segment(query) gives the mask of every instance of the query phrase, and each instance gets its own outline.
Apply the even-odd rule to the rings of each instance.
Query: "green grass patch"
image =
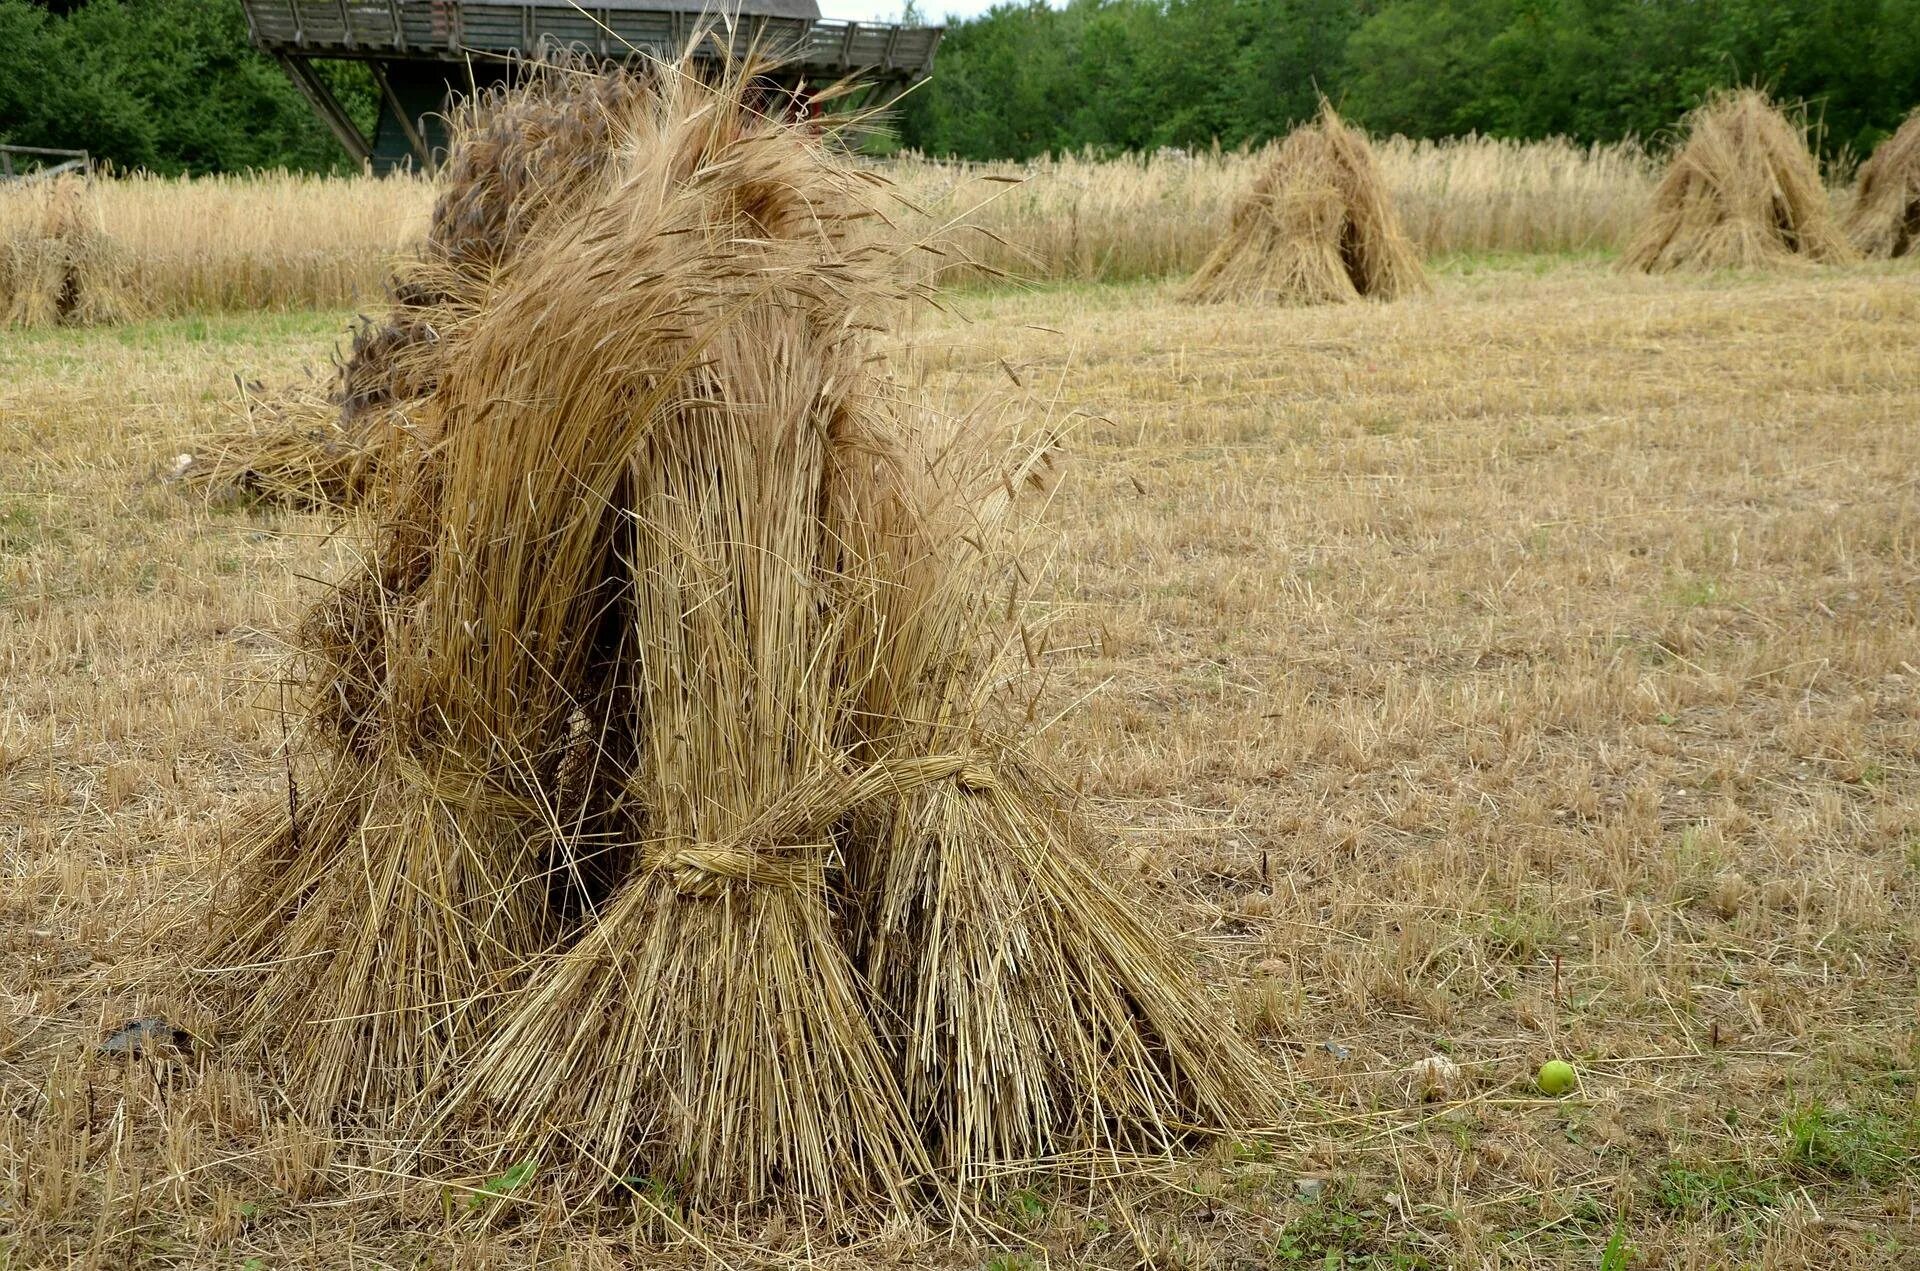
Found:
[[[1920,1124],[1911,1105],[1896,1115],[1877,1108],[1838,1107],[1816,1100],[1790,1110],[1782,1120],[1786,1162],[1798,1175],[1837,1181],[1881,1182],[1909,1176],[1920,1158]]]
[[[1427,1256],[1406,1246],[1403,1237],[1388,1234],[1394,1219],[1382,1199],[1357,1192],[1348,1185],[1332,1183],[1315,1199],[1308,1201],[1277,1235],[1269,1253],[1270,1267],[1309,1267],[1335,1271],[1426,1271],[1434,1265]]]
[[[1655,1183],[1654,1196],[1661,1208],[1671,1214],[1691,1218],[1722,1217],[1775,1209],[1781,1203],[1782,1189],[1776,1181],[1756,1177],[1740,1164],[1699,1163],[1694,1165],[1669,1164],[1662,1169]]]
[[[1572,267],[1609,265],[1617,259],[1618,252],[1606,249],[1554,252],[1527,252],[1503,250],[1458,251],[1436,255],[1426,262],[1429,271],[1437,276],[1468,277],[1514,275],[1542,276]]]

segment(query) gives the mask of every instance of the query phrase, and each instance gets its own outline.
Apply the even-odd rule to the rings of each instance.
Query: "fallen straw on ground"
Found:
[[[547,1172],[448,1151],[406,1168],[374,1118],[313,1119],[288,1106],[280,1072],[225,1051],[154,1064],[92,1055],[125,1020],[163,1013],[213,1041],[217,1028],[139,990],[178,946],[161,921],[232,895],[241,818],[284,810],[278,638],[364,550],[332,517],[250,505],[211,510],[147,479],[219,408],[237,362],[284,383],[331,347],[334,315],[29,331],[0,342],[0,858],[0,946],[12,961],[0,1002],[0,1213],[20,1265],[424,1265],[743,1266],[1236,1265],[1300,1262],[1511,1263],[1540,1271],[1593,1271],[1616,1227],[1646,1265],[1892,1266],[1913,1241],[1912,956],[1920,872],[1915,680],[1920,299],[1911,264],[1650,279],[1587,262],[1530,261],[1438,275],[1430,302],[1293,308],[1178,305],[1164,287],[1040,289],[968,295],[879,337],[881,350],[956,402],[1007,387],[1005,364],[1074,413],[1073,466],[1036,527],[1052,639],[1036,638],[1038,753],[1113,830],[1116,862],[1204,951],[1199,970],[1234,1001],[1287,1087],[1283,1113],[1261,1131],[1173,1156],[1079,1153],[1039,1186],[1011,1170],[987,1230],[912,1224],[847,1251],[828,1222],[740,1224],[687,1211],[667,1178],[587,1209],[554,1196]],[[1447,1097],[1423,1103],[1403,1074],[1437,1052],[1461,1070]],[[1577,1064],[1578,1095],[1547,1101],[1530,1083],[1549,1054]]]

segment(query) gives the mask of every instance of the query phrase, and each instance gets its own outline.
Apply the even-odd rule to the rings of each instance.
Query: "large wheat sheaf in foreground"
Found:
[[[748,67],[713,87],[677,71],[605,108],[607,164],[547,194],[473,303],[421,309],[440,345],[417,424],[436,441],[385,469],[368,567],[320,604],[301,631],[310,742],[288,810],[254,829],[202,953],[230,1034],[280,1069],[289,1097],[311,1112],[469,1161],[538,1165],[544,1177],[588,1189],[653,1178],[699,1209],[796,1205],[837,1215],[943,1208],[986,1177],[1063,1152],[1166,1150],[1197,1130],[1254,1124],[1274,1111],[1264,1062],[1234,1030],[1183,948],[1103,872],[1100,845],[1066,793],[1025,755],[1002,691],[1023,648],[1020,491],[1041,459],[980,420],[947,421],[887,375],[869,333],[910,295],[900,247],[876,231],[885,184],[834,161],[818,136],[756,113]]]
[[[1622,267],[1645,272],[1779,267],[1810,262],[1839,263],[1856,256],[1839,227],[1802,127],[1783,114],[1761,91],[1743,90],[1715,95],[1686,118],[1686,136],[1655,191],[1647,218],[1623,255]]]
[[[1316,119],[1295,129],[1274,148],[1248,194],[1235,208],[1227,233],[1185,286],[1184,297],[1196,301],[1243,300],[1306,305],[1370,298],[1388,300],[1426,289],[1427,282],[1417,251],[1405,235],[1366,137],[1345,124],[1325,100]]]

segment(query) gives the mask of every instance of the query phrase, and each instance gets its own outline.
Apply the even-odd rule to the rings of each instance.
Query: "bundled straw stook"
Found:
[[[271,401],[248,395],[241,426],[198,440],[185,479],[213,490],[237,489],[269,501],[307,507],[357,506],[382,464],[403,464],[432,437],[417,434],[417,408],[432,392],[439,375],[441,328],[469,314],[498,271],[514,258],[532,223],[595,180],[614,159],[613,122],[654,91],[645,74],[562,56],[526,66],[520,85],[490,89],[465,102],[451,119],[452,143],[425,238],[414,258],[399,263],[388,285],[390,307],[383,321],[358,324],[348,352],[325,391],[290,391]]]
[[[135,312],[131,292],[124,282],[113,245],[106,238],[89,179],[69,172],[46,179],[20,182],[0,190],[0,196],[17,206],[6,209],[9,229],[0,245],[0,316],[5,325],[24,327],[94,324],[124,320]]]
[[[1855,257],[1839,227],[1803,127],[1790,120],[1761,91],[1749,89],[1715,95],[1686,118],[1686,141],[1678,148],[1653,196],[1649,216],[1623,255],[1622,267],[1643,272],[1779,267],[1808,262],[1840,263]]]
[[[1914,110],[1892,137],[1882,143],[1857,174],[1854,202],[1846,219],[1846,230],[1853,244],[1865,255],[1872,258],[1900,258],[1920,251],[1920,109]]]
[[[299,1102],[492,1167],[525,1162],[589,1189],[647,1177],[701,1211],[782,1206],[831,1215],[957,1206],[968,1185],[1061,1153],[1164,1151],[1195,1130],[1258,1124],[1275,1110],[1264,1061],[1229,1027],[1183,951],[1101,873],[1099,849],[1067,796],[1023,757],[1000,698],[1020,635],[1007,627],[1022,482],[1045,460],[1041,446],[1001,453],[977,421],[946,422],[884,373],[869,332],[903,301],[903,249],[876,232],[883,184],[833,160],[819,136],[754,112],[748,67],[713,87],[679,71],[609,113],[611,164],[542,210],[471,312],[442,323],[439,375],[421,414],[440,442],[391,492],[372,566],[322,605],[304,629],[315,753],[291,810],[260,825],[207,949],[242,1043],[279,1061]]]
[[[1323,98],[1317,119],[1299,126],[1274,147],[1252,189],[1234,211],[1226,235],[1185,286],[1182,297],[1194,302],[1250,301],[1309,306],[1367,298],[1391,300],[1427,289],[1427,282],[1417,251],[1405,235],[1365,135],[1347,126]]]

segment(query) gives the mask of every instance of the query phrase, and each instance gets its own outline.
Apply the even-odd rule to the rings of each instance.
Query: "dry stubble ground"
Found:
[[[1162,286],[967,296],[912,337],[928,378],[969,393],[1019,378],[1081,419],[1053,514],[1061,621],[1039,712],[1067,711],[1045,744],[1117,826],[1120,867],[1141,870],[1206,942],[1297,1096],[1285,1123],[1093,1198],[1066,1186],[1006,1195],[998,1247],[901,1231],[838,1260],[948,1266],[1920,1266],[1916,901],[1920,871],[1920,280],[1911,267],[1657,282],[1544,263],[1453,271],[1422,301],[1310,311],[1182,308]],[[646,1265],[701,1256],[654,1215],[476,1232],[430,1187],[395,1188],[356,1149],[286,1119],[265,1084],[206,1058],[183,1070],[89,1058],[90,1044],[141,1004],[137,983],[219,871],[224,817],[282,797],[271,684],[284,632],[346,552],[319,518],[197,504],[153,478],[186,435],[221,423],[236,367],[274,381],[326,356],[338,317],[179,322],[0,341],[0,1265],[473,1265]],[[1531,1092],[1532,1069],[1551,1054],[1575,1060],[1582,1088],[1558,1102]],[[1457,1079],[1424,1097],[1406,1069],[1432,1054],[1458,1065]],[[801,1236],[761,1231],[765,1245],[803,1253]]]

